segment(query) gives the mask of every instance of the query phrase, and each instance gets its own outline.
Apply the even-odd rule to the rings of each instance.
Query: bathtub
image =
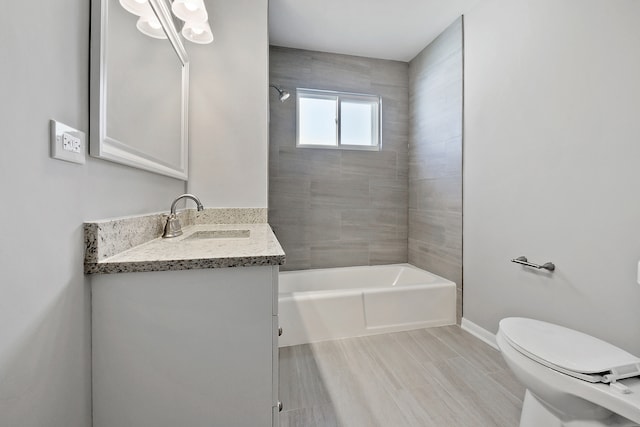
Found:
[[[456,287],[455,283],[408,264],[336,268],[282,272],[279,275],[279,323],[284,331],[278,343],[281,347],[320,341],[455,324],[456,320]]]

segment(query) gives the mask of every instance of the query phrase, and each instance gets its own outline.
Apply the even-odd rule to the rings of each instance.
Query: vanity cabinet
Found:
[[[277,305],[278,265],[109,274],[92,275],[93,427],[213,427],[257,427],[278,426],[278,338]]]

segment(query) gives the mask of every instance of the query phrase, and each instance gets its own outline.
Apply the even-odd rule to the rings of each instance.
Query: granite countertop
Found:
[[[139,272],[272,265],[282,265],[285,260],[285,254],[269,225],[265,222],[228,224],[212,223],[202,223],[192,218],[185,217],[187,225],[183,225],[183,235],[173,238],[158,237],[164,218],[147,217],[129,218],[123,220],[85,223],[85,274],[102,273]],[[243,230],[249,237],[241,237],[225,234],[224,230]],[[127,224],[133,224],[140,233],[135,233]],[[195,233],[206,236],[202,238],[193,237]],[[132,244],[132,235],[139,239]],[[209,237],[215,231],[219,237]],[[147,224],[141,232],[141,223]],[[137,236],[146,233],[147,238]]]

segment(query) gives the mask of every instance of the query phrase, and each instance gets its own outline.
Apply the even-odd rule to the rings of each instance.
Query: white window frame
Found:
[[[371,151],[380,151],[382,144],[382,98],[378,95],[334,91],[303,88],[296,88],[296,147],[301,148],[328,149],[358,150]],[[336,125],[336,136],[335,140],[336,144],[327,145],[315,144],[301,144],[300,139],[300,98],[310,98],[332,100],[336,101],[336,111],[335,115]],[[366,102],[371,104],[375,107],[372,113],[372,141],[376,145],[349,145],[341,143],[341,106],[342,102]]]

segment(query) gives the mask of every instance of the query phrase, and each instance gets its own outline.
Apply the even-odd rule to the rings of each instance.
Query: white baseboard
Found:
[[[465,318],[462,318],[461,323],[461,328],[466,331],[478,338],[494,348],[499,351],[497,344],[495,335],[483,328],[469,320]]]

